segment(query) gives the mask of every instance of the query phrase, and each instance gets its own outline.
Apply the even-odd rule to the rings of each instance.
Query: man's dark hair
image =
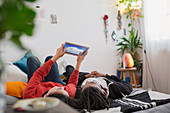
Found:
[[[106,97],[98,88],[94,87],[88,87],[84,89],[81,94],[79,101],[79,108],[83,109],[87,109],[87,111],[96,110],[103,109],[107,108],[108,110],[110,106],[110,102],[108,98],[106,98]]]

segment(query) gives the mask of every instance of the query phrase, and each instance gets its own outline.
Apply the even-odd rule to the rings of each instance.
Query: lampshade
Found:
[[[134,61],[130,53],[125,53],[124,55],[125,63],[125,67],[133,67],[134,65]]]

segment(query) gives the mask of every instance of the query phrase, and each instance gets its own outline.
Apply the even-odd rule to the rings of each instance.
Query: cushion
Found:
[[[6,94],[12,96],[20,98],[22,98],[22,94],[24,90],[24,88],[25,88],[27,84],[25,82],[19,81],[12,81],[10,82],[6,82]]]
[[[31,56],[33,56],[32,52],[30,51],[32,50],[28,50],[26,54],[25,54],[23,58],[20,59],[20,60],[13,63],[15,65],[23,71],[23,72],[27,73],[27,59]]]
[[[27,78],[27,74],[26,74],[22,71],[16,66],[12,64],[10,65],[6,65],[6,77],[7,81],[21,81],[27,83],[28,79]]]

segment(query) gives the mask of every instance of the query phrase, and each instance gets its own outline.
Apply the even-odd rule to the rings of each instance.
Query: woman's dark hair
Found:
[[[98,88],[94,87],[88,87],[86,88],[82,91],[79,99],[74,99],[59,93],[56,93],[48,95],[48,97],[54,97],[58,98],[67,104],[76,109],[87,109],[87,111],[96,110],[103,109],[107,108],[108,110],[110,106],[110,101],[106,97]]]
[[[54,93],[47,96],[50,97],[55,97],[59,99],[70,106],[77,109],[77,104],[78,100],[73,98],[71,98],[67,96],[60,93]]]
[[[107,99],[105,95],[101,92],[102,91],[95,87],[88,87],[84,89],[81,94],[79,102],[79,108],[83,109],[87,109],[87,111],[93,110],[97,110],[107,108],[108,110],[110,106],[110,102],[109,99]]]

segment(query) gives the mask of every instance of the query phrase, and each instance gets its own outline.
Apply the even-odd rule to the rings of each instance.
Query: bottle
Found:
[[[125,60],[125,55],[123,55],[123,69],[127,68],[126,67]]]

